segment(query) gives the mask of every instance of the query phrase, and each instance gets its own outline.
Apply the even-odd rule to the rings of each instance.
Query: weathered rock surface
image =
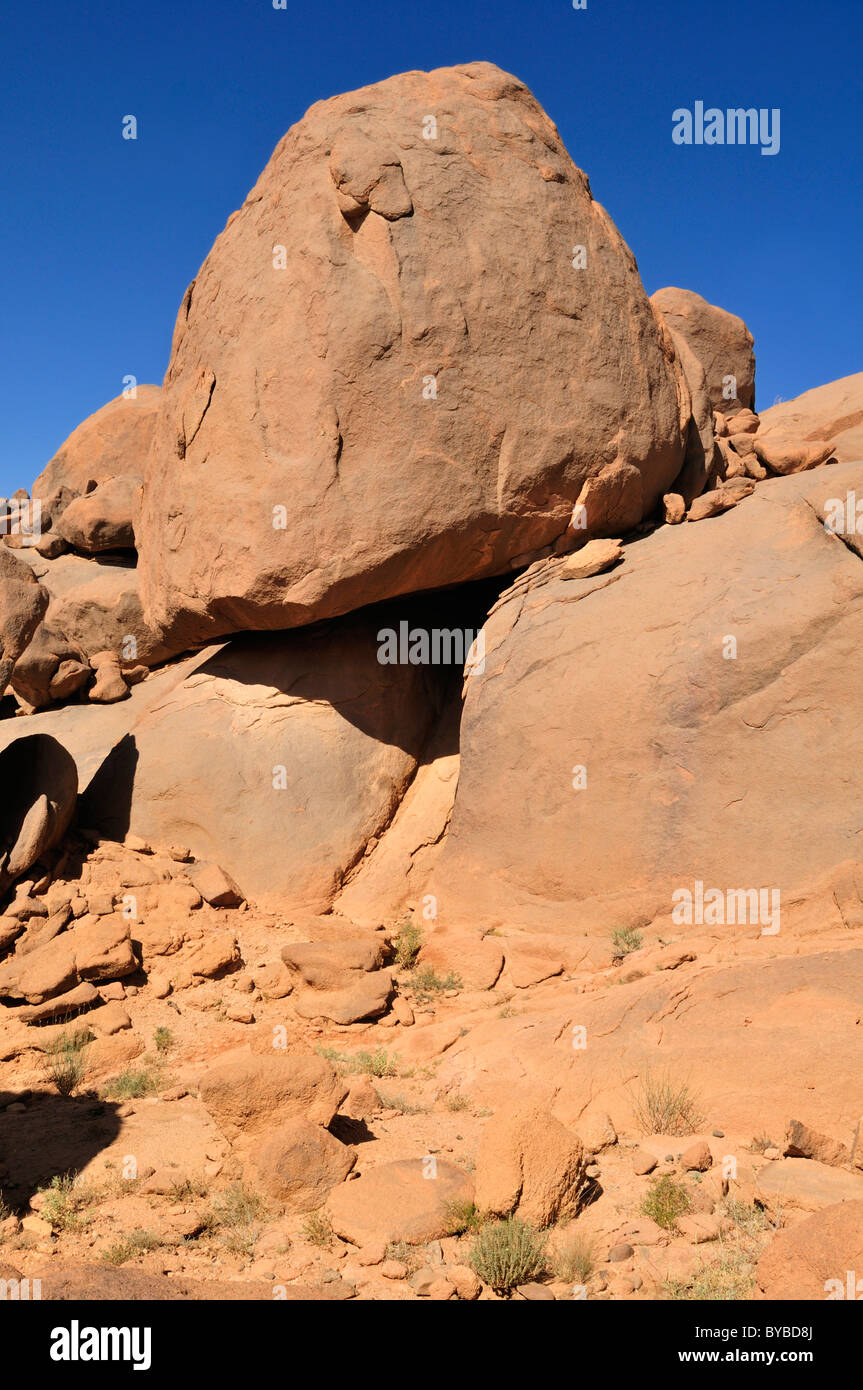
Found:
[[[742,319],[717,306],[711,304],[693,291],[672,287],[657,290],[651,297],[652,304],[659,310],[671,330],[684,338],[704,369],[708,395],[713,408],[729,416],[743,409],[754,410],[755,388],[755,361],[752,336]]]
[[[413,774],[437,709],[434,684],[422,667],[379,664],[375,622],[359,616],[318,631],[239,639],[203,664],[130,726],[129,737],[103,770],[93,823],[121,839],[127,830],[162,844],[185,843],[199,859],[215,862],[235,881],[242,893],[279,906],[303,906],[313,911],[327,910],[346,870],[361,856],[368,841],[388,823]]]
[[[857,692],[863,679],[863,568],[849,541],[825,531],[825,500],[855,488],[863,497],[863,465],[846,465],[799,477],[766,481],[738,507],[698,528],[665,526],[626,549],[626,563],[605,576],[567,583],[554,578],[554,564],[537,568],[536,588],[526,575],[497,605],[485,627],[485,671],[469,678],[462,724],[459,783],[447,841],[427,888],[438,898],[440,925],[497,925],[517,917],[538,927],[618,925],[673,912],[672,892],[695,886],[778,890],[785,905],[805,883],[856,855],[859,829],[849,748],[860,748]],[[824,778],[838,793],[824,801]]]
[[[135,542],[133,521],[142,479],[125,473],[106,480],[84,495],[72,501],[63,511],[56,524],[57,533],[71,546],[90,554],[119,549],[134,549]]]
[[[561,1217],[576,1215],[580,1198],[587,1183],[585,1153],[580,1139],[569,1131],[542,1106],[517,1099],[496,1112],[486,1125],[477,1157],[476,1184],[476,1202],[479,1209],[503,1217],[517,1212],[521,1218],[542,1229]]]
[[[344,1181],[356,1162],[356,1151],[348,1145],[340,1143],[327,1129],[298,1117],[267,1132],[260,1146],[255,1147],[251,1168],[257,1189],[273,1200],[294,1211],[312,1211],[320,1207],[332,1189]]]
[[[90,483],[101,484],[120,475],[142,475],[151,442],[161,391],[159,386],[140,384],[134,398],[117,397],[85,419],[66,440],[33,484],[33,497],[51,499],[60,489],[66,489],[68,499],[85,494]]]
[[[863,1199],[830,1206],[796,1225],[778,1232],[758,1262],[756,1277],[760,1298],[773,1300],[791,1300],[860,1299],[863,1290]]]
[[[431,1156],[424,1159],[398,1160],[373,1169],[354,1180],[332,1189],[326,1205],[335,1233],[359,1247],[381,1241],[404,1241],[409,1244],[422,1244],[447,1234],[453,1203],[466,1204],[473,1200],[474,1186],[469,1176],[447,1161]]]
[[[286,1055],[260,1056],[250,1054],[219,1062],[206,1072],[200,1082],[201,1100],[223,1133],[230,1140],[268,1133],[278,1126],[297,1119],[323,1126],[330,1124],[347,1092],[330,1064],[322,1058],[314,1055]]]
[[[131,942],[129,922],[119,913],[99,918],[88,916],[53,940],[24,955],[15,954],[0,965],[0,998],[23,999],[32,1004],[39,1004],[83,981],[102,981],[122,978],[138,969],[138,961]]]
[[[113,649],[125,664],[141,663],[151,667],[165,661],[171,652],[144,623],[138,591],[138,570],[115,557],[91,558],[69,554],[49,562],[29,550],[21,553],[49,595],[46,624],[88,658],[100,650]]]
[[[791,437],[803,442],[833,441],[836,459],[842,463],[863,460],[863,371],[805,392],[797,398],[774,405],[761,413],[758,435],[763,442],[773,436]]]
[[[138,526],[145,617],[178,650],[223,632],[301,625],[394,595],[504,572],[516,558],[557,541],[567,530],[574,504],[584,505],[593,534],[621,534],[649,511],[680,471],[685,423],[671,359],[628,249],[569,157],[553,125],[523,84],[488,63],[412,73],[316,105],[284,137],[242,208],[231,217],[180,306]],[[424,137],[424,113],[438,112],[435,137]]]

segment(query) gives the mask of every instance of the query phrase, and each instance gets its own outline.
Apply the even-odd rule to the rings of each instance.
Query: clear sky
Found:
[[[231,211],[239,206],[282,134],[314,101],[402,71],[486,59],[524,79],[559,127],[564,142],[630,244],[648,292],[667,284],[686,286],[743,316],[755,335],[759,406],[863,368],[861,345],[861,245],[863,110],[863,2],[852,0],[593,0],[577,12],[570,0],[365,0],[290,0],[278,11],[269,0],[6,0],[0,13],[0,306],[0,496],[27,485],[78,422],[122,390],[124,375],[161,382],[180,298]],[[749,146],[679,146],[672,142],[672,111],[700,101],[710,106],[781,109],[781,147],[774,157]],[[122,119],[132,113],[138,120],[138,140],[122,139]]]

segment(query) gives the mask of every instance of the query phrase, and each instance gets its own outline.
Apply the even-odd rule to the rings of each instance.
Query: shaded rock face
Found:
[[[66,440],[33,484],[33,497],[47,500],[66,488],[65,502],[71,502],[72,497],[84,495],[92,483],[101,484],[120,475],[141,474],[150,447],[161,388],[154,385],[138,385],[135,398],[117,397],[83,421]]]
[[[673,348],[652,313],[631,254],[562,145],[553,125],[522,83],[487,63],[399,77],[316,105],[285,136],[241,209],[230,218],[180,307],[137,527],[145,615],[176,651],[231,630],[299,626],[395,595],[504,572],[516,558],[563,538],[579,498],[593,533],[619,534],[650,510],[681,469],[685,423],[672,364]]]
[[[45,589],[37,583],[30,569],[4,546],[0,545],[0,698],[4,694],[17,663],[27,648],[45,615],[48,605],[48,595]]]
[[[391,819],[413,777],[439,710],[441,676],[430,667],[379,664],[377,634],[385,619],[377,611],[297,633],[240,637],[198,668],[132,724],[88,790],[87,814],[91,823],[120,838],[127,830],[159,843],[188,845],[199,858],[219,862],[246,895],[278,905],[327,910],[346,872]]]
[[[844,465],[808,475],[768,480],[731,511],[692,527],[664,527],[625,549],[623,565],[595,578],[563,582],[551,560],[504,595],[486,626],[485,671],[469,680],[462,722],[459,783],[448,837],[430,887],[438,896],[441,923],[525,923],[616,927],[643,914],[672,913],[672,890],[703,881],[705,888],[779,890],[786,907],[796,887],[859,853],[859,798],[854,789],[861,748],[857,693],[863,676],[863,569],[852,539],[825,530],[827,499],[863,493],[863,465]]]
[[[670,330],[684,338],[704,369],[710,401],[714,409],[730,415],[743,409],[754,410],[755,390],[755,360],[752,335],[741,318],[707,301],[693,291],[672,287],[657,290],[651,297],[651,302],[661,313]]]
[[[35,864],[44,853],[59,842],[69,825],[76,803],[78,780],[75,762],[63,746],[46,734],[35,734],[17,740],[0,754],[0,889],[0,893]]]

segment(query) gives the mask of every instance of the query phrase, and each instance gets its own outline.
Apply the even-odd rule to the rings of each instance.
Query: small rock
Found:
[[[51,1223],[37,1214],[33,1213],[25,1216],[20,1222],[21,1230],[40,1238],[51,1237],[53,1230]]]
[[[657,1165],[658,1160],[654,1155],[643,1150],[637,1150],[633,1158],[633,1172],[637,1175],[641,1176],[649,1174],[653,1172]]]
[[[439,1277],[438,1273],[429,1267],[424,1267],[410,1276],[408,1282],[417,1294],[422,1297],[429,1297],[433,1286]]]
[[[188,874],[194,886],[210,906],[225,907],[238,907],[244,900],[242,892],[226,872],[216,864],[196,865]]]
[[[386,1257],[386,1248],[385,1243],[381,1242],[365,1246],[360,1248],[357,1257],[357,1262],[364,1267],[374,1266],[383,1263]]]
[[[610,1249],[607,1257],[608,1263],[617,1263],[632,1258],[634,1254],[634,1248],[626,1242],[617,1244]]]
[[[517,1287],[517,1292],[525,1299],[529,1301],[554,1301],[554,1295],[551,1289],[545,1285],[535,1282],[530,1282]]]
[[[455,1265],[448,1268],[446,1274],[447,1279],[454,1288],[459,1299],[466,1301],[473,1301],[478,1298],[482,1290],[482,1284],[476,1273],[467,1265]]]
[[[391,1280],[402,1280],[406,1279],[408,1272],[407,1266],[403,1263],[394,1259],[387,1259],[380,1265],[380,1274],[385,1278]]]
[[[253,1010],[249,1004],[240,1001],[229,1004],[226,1010],[226,1017],[231,1021],[246,1024],[253,1024],[255,1021],[255,1015]]]
[[[684,1171],[706,1172],[712,1165],[712,1155],[708,1144],[702,1140],[692,1145],[684,1151],[681,1157],[681,1163]]]

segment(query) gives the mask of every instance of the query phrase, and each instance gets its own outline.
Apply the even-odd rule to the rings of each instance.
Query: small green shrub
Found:
[[[46,1076],[55,1086],[60,1095],[71,1096],[80,1085],[86,1073],[86,1047],[93,1038],[93,1034],[86,1029],[72,1032],[65,1031],[48,1042],[43,1053],[43,1066]]]
[[[739,1231],[748,1237],[756,1237],[773,1228],[773,1224],[767,1212],[753,1203],[745,1202],[733,1197],[727,1197],[724,1203],[724,1212],[732,1221]]]
[[[617,928],[612,935],[612,944],[613,958],[616,963],[640,948],[643,940],[642,935],[638,930],[632,927]]]
[[[334,1233],[330,1219],[325,1213],[319,1211],[311,1214],[307,1219],[302,1229],[303,1235],[308,1242],[323,1249],[329,1247],[332,1243]]]
[[[516,1218],[485,1224],[475,1237],[469,1256],[471,1266],[480,1279],[498,1293],[507,1294],[519,1285],[533,1281],[546,1270],[546,1240],[534,1227]]]
[[[103,1252],[101,1258],[103,1262],[116,1266],[122,1265],[131,1258],[137,1255],[158,1248],[162,1243],[161,1238],[153,1232],[142,1229],[136,1229],[120,1239]]]
[[[393,941],[393,945],[395,953],[394,963],[397,968],[405,970],[413,970],[423,942],[423,936],[418,926],[406,919]]]
[[[424,1113],[426,1108],[409,1100],[403,1093],[391,1093],[378,1090],[377,1094],[382,1108],[395,1111],[400,1114],[409,1115]]]
[[[237,1182],[213,1196],[205,1227],[212,1232],[217,1232],[224,1247],[230,1253],[250,1258],[260,1233],[259,1220],[265,1213],[266,1205],[262,1197],[246,1188],[242,1182]]]
[[[458,975],[451,971],[445,976],[439,976],[431,966],[425,966],[414,970],[411,981],[411,987],[418,1001],[424,1002],[443,993],[463,988],[462,981]]]
[[[481,1229],[484,1223],[482,1216],[472,1201],[456,1200],[447,1204],[444,1213],[445,1232],[447,1236],[458,1236],[468,1232],[476,1233]]]
[[[101,1091],[102,1098],[119,1101],[145,1097],[157,1093],[163,1084],[163,1065],[160,1061],[145,1058],[139,1067],[128,1068],[107,1082]]]
[[[691,1199],[685,1187],[668,1174],[652,1181],[642,1203],[641,1211],[666,1230],[674,1230],[677,1218],[691,1209]]]
[[[160,1026],[156,1028],[154,1035],[154,1043],[158,1053],[165,1055],[174,1043],[174,1037],[170,1030],[164,1026]]]
[[[39,1190],[45,1194],[45,1200],[39,1212],[49,1222],[55,1230],[74,1231],[86,1224],[89,1218],[85,1214],[85,1208],[95,1200],[98,1194],[92,1187],[80,1182],[76,1173],[68,1173],[64,1175],[56,1175],[47,1187]]]
[[[360,1050],[352,1054],[343,1053],[332,1047],[317,1047],[316,1052],[330,1062],[339,1075],[360,1074],[381,1078],[398,1076],[397,1064],[398,1054],[391,1055],[383,1048],[377,1048],[373,1053],[366,1050]]]
[[[446,1107],[449,1111],[456,1112],[468,1111],[471,1105],[469,1098],[460,1093],[452,1093],[445,1098]]]

